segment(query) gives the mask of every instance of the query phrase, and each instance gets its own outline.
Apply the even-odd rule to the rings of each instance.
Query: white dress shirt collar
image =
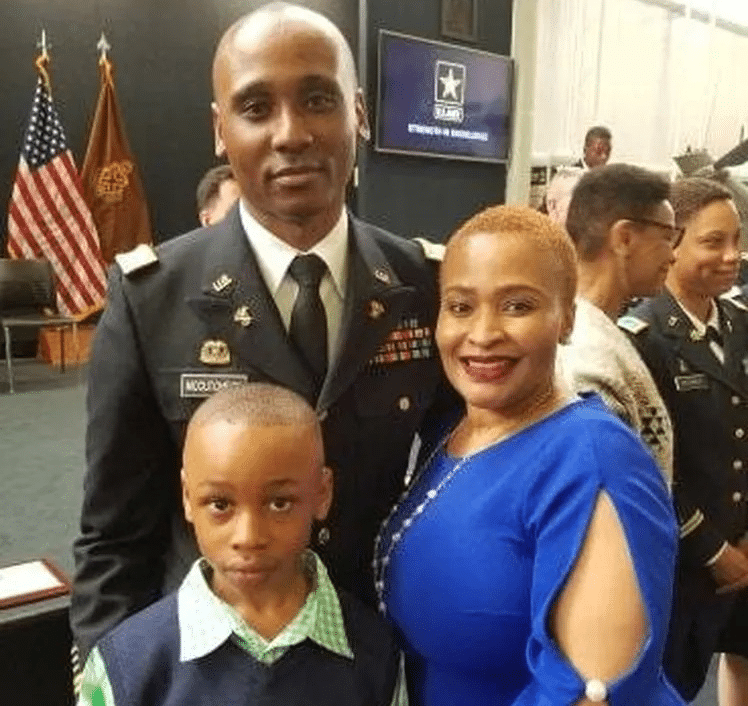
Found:
[[[710,312],[707,321],[705,323],[687,309],[683,303],[676,299],[676,300],[683,312],[684,312],[699,335],[704,336],[709,326],[713,327],[717,332],[721,331],[718,309],[713,300],[710,304]]]
[[[250,213],[241,199],[239,208],[241,223],[256,258],[261,273],[270,292],[271,296],[275,297],[293,259],[301,252],[276,236],[260,224]],[[344,207],[339,218],[329,233],[307,252],[317,254],[326,264],[339,297],[344,299],[347,280],[348,234],[348,216]]]

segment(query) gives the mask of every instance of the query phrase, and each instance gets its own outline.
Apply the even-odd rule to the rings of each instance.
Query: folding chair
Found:
[[[45,260],[28,260],[0,259],[0,325],[3,329],[5,344],[5,351],[10,392],[15,393],[12,360],[11,331],[16,328],[34,328],[51,327],[59,330],[60,342],[60,372],[65,370],[64,331],[69,327],[72,331],[76,361],[79,356],[79,347],[77,323],[76,318],[59,314],[57,309],[54,274],[51,264]]]

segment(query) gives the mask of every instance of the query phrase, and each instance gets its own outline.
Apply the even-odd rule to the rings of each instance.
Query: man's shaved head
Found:
[[[215,53],[213,67],[214,91],[217,80],[217,68],[221,62],[229,59],[231,47],[248,35],[257,41],[268,34],[281,32],[291,27],[305,26],[310,30],[323,34],[337,47],[341,74],[354,90],[358,83],[354,58],[348,42],[338,27],[330,20],[320,13],[302,6],[286,2],[272,2],[245,15],[232,24],[219,41]]]

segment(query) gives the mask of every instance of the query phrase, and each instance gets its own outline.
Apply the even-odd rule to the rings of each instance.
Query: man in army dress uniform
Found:
[[[221,223],[185,234],[154,250],[140,249],[119,258],[110,275],[108,306],[99,324],[91,362],[88,394],[87,471],[80,534],[74,545],[76,565],[70,620],[83,659],[102,633],[178,584],[196,555],[194,541],[181,517],[179,477],[184,426],[200,399],[224,386],[264,379],[287,386],[313,402],[322,421],[327,464],[334,471],[335,497],[328,521],[315,531],[315,547],[325,559],[337,584],[373,602],[370,566],[375,531],[401,489],[412,439],[435,398],[442,379],[432,334],[437,308],[434,249],[397,237],[352,218],[344,208],[345,187],[352,173],[357,138],[370,135],[362,91],[358,88],[351,51],[339,30],[321,15],[294,5],[274,3],[240,19],[222,36],[213,65],[215,146],[217,156],[226,155],[241,189],[241,200]]]
[[[748,325],[748,312],[719,297],[733,286],[739,267],[737,212],[728,191],[714,181],[692,177],[675,183],[670,190],[677,225],[686,228],[662,293],[637,307],[618,324],[627,330],[650,369],[671,415],[675,432],[674,495],[680,526],[680,553],[670,631],[664,659],[665,672],[682,695],[690,702],[702,687],[713,652],[729,653],[720,686],[720,706],[747,704],[748,608],[743,587],[748,586],[748,548],[743,537],[748,527]]]

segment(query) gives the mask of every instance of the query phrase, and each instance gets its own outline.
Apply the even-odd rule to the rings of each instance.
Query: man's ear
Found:
[[[355,97],[355,108],[357,127],[357,132],[360,138],[367,142],[371,139],[371,133],[365,99],[362,88],[358,88]]]
[[[333,475],[331,469],[325,466],[321,471],[320,490],[314,515],[314,518],[319,521],[324,521],[329,511],[332,502],[333,494]]]
[[[217,158],[223,158],[226,153],[225,145],[223,141],[221,123],[220,112],[217,104],[214,100],[211,104],[212,117],[214,134],[214,153]]]
[[[193,523],[193,510],[187,486],[187,480],[185,470],[186,469],[182,468],[180,474],[182,493],[182,500],[185,518],[189,523]]]
[[[612,224],[609,230],[609,246],[612,252],[621,257],[627,258],[630,250],[633,236],[633,231],[631,222],[625,219],[619,219]]]

